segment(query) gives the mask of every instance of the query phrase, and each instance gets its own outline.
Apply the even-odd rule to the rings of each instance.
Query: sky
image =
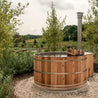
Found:
[[[54,6],[56,10],[57,16],[59,19],[61,16],[61,21],[66,15],[66,22],[65,26],[68,25],[77,25],[77,12],[83,12],[84,14],[85,15],[89,7],[88,0],[11,0],[9,0],[13,2],[13,7],[17,5],[18,2],[21,2],[22,6],[23,5],[27,3],[29,3],[29,6],[24,10],[24,14],[19,16],[19,19],[24,23],[20,26],[17,27],[19,28],[17,32],[21,35],[31,34],[34,35],[42,35],[42,27],[46,27],[47,11],[51,12],[51,3],[52,1],[54,2]]]

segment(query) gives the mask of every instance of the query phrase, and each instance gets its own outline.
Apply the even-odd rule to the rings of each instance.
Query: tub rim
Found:
[[[33,56],[46,57],[51,57],[52,58],[53,57],[60,58],[73,57],[79,57],[86,56],[88,54],[94,54],[91,52],[85,52],[84,55],[76,56],[63,56],[65,57],[57,56],[50,56],[46,54],[48,53],[52,54],[51,53],[61,54],[59,53],[67,55],[67,52],[65,51],[53,51],[51,52],[46,52],[34,53]]]

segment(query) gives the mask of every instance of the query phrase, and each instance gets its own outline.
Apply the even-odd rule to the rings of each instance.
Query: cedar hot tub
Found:
[[[81,56],[67,56],[66,52],[46,52],[42,53],[34,54],[34,79],[35,85],[43,89],[54,90],[63,90],[76,89],[81,87],[85,87],[83,86],[87,85],[87,81],[89,76],[93,76],[94,72],[93,71],[93,54],[89,53],[85,53],[85,55]]]

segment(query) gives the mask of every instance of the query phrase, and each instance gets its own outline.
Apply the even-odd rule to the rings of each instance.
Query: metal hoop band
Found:
[[[44,60],[33,58],[35,60],[39,61],[52,62],[70,62],[77,61],[86,60],[87,58],[86,56],[85,58],[73,60]]]
[[[64,75],[75,74],[79,74],[87,71],[87,69],[84,70],[79,72],[67,73],[56,73],[46,72],[42,72],[34,70],[34,72],[45,74],[53,74],[60,75]]]
[[[70,85],[53,85],[45,84],[38,82],[34,80],[35,83],[43,86],[47,86],[52,87],[50,86],[55,87],[66,87],[77,86],[83,84],[87,82],[87,80],[84,81],[76,84]]]

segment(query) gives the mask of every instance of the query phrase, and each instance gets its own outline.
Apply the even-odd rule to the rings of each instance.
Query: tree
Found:
[[[43,39],[42,44],[46,44],[46,43]]]
[[[36,38],[34,41],[34,45],[38,44],[37,43]]]
[[[43,44],[41,44],[40,47],[43,48]]]
[[[23,40],[23,44],[26,44],[26,42],[27,41]]]
[[[23,14],[23,10],[28,4],[25,6],[21,6],[21,5],[19,2],[15,9],[12,8],[12,2],[9,2],[9,0],[0,0],[0,98],[9,98],[11,93],[12,93],[11,78],[12,75],[14,75],[10,73],[16,72],[14,71],[16,70],[12,71],[14,67],[12,68],[11,69],[12,57],[13,56],[12,51],[10,52],[9,46],[11,46],[13,41],[13,36],[17,29],[16,30],[16,25],[20,24],[19,25],[22,23],[16,18],[20,15]],[[11,57],[10,59],[8,58]],[[13,60],[14,62],[14,59]]]
[[[26,41],[23,39],[21,47],[24,48],[22,47],[26,46]]]
[[[19,4],[15,7],[17,8],[12,8],[12,2],[10,2],[7,0],[0,0],[0,47],[3,48],[8,48],[9,46],[10,45],[11,45],[13,38],[13,36],[17,29],[16,26],[21,24],[20,20],[17,18],[19,15],[23,14],[23,11],[26,6],[27,8],[28,2],[25,7],[24,4],[22,7],[21,3],[17,3]]]
[[[92,48],[95,44],[96,43],[98,42],[98,0],[89,0],[89,3],[91,7],[92,8],[88,9],[88,11],[87,15],[84,16],[84,25],[85,31],[83,33],[84,39],[85,37],[92,51]]]
[[[77,26],[75,25],[69,25],[65,26],[63,30],[64,34],[64,38],[63,41],[67,41],[72,40],[76,41],[77,39]]]
[[[48,11],[47,13],[48,17],[47,16],[46,25],[47,23],[46,29],[42,28],[43,33],[43,37],[47,43],[48,49],[49,50],[57,51],[56,50],[56,46],[59,46],[61,41],[63,40],[63,31],[62,33],[63,29],[63,26],[65,22],[65,17],[61,23],[60,21],[57,17],[55,7],[54,9],[53,1],[52,3],[51,7],[51,11],[50,15]]]
[[[18,43],[22,42],[22,37],[18,34],[20,33],[15,33],[13,37],[14,43],[14,44],[18,44]]]
[[[29,5],[28,2],[25,6],[23,5],[22,7],[21,3],[17,3],[19,4],[14,8],[12,8],[12,2],[11,2],[7,0],[0,0],[0,56],[3,57],[4,60],[6,56],[8,51],[9,45],[10,47],[13,43],[13,36],[14,34],[17,30],[16,26],[19,25],[21,25],[21,23],[19,19],[18,20],[19,15],[23,14],[24,7],[25,8]]]

